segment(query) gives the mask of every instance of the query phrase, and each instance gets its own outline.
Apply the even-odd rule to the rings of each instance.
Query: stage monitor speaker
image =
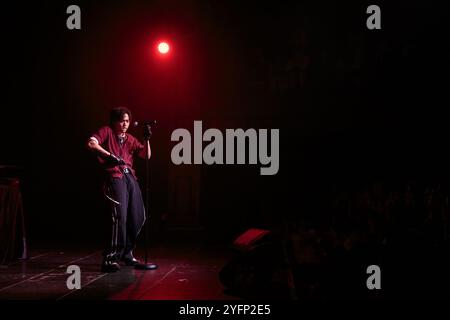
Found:
[[[236,239],[233,243],[233,247],[238,250],[243,252],[247,252],[255,248],[265,240],[271,231],[260,229],[253,228],[248,230],[242,234],[238,237]]]
[[[282,257],[280,247],[277,241],[271,231],[262,229],[252,228],[239,235],[233,242],[234,255],[230,261],[220,270],[219,275],[220,280],[229,294],[236,295],[245,298],[267,298],[274,294],[280,296],[279,291],[274,288],[274,275],[282,264]]]

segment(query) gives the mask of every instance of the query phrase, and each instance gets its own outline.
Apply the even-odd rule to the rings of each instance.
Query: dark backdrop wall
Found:
[[[108,112],[113,106],[124,105],[133,110],[135,119],[156,119],[158,123],[152,139],[154,154],[151,163],[151,205],[153,234],[156,240],[175,230],[202,228],[209,238],[225,242],[250,226],[273,227],[285,216],[320,215],[320,208],[326,201],[325,194],[334,186],[357,185],[380,181],[391,183],[412,179],[448,183],[448,121],[446,116],[449,53],[443,8],[437,2],[405,1],[379,4],[382,9],[382,30],[370,31],[365,26],[367,2],[339,2],[297,1],[293,3],[139,1],[78,1],[82,14],[82,31],[70,31],[65,26],[69,2],[42,1],[35,4],[4,4],[2,17],[3,131],[1,162],[21,166],[30,237],[34,243],[62,243],[97,242],[103,236],[101,228],[105,206],[101,200],[101,177],[94,159],[83,146],[91,132],[108,121]],[[170,133],[179,126],[192,130],[193,120],[202,120],[205,128],[280,128],[280,172],[275,176],[259,176],[259,166],[174,166],[170,160]],[[161,37],[170,39],[174,47],[171,58],[163,60],[152,54],[152,44]],[[142,182],[144,168],[141,160],[136,165]],[[140,137],[141,132],[133,128],[133,133]]]

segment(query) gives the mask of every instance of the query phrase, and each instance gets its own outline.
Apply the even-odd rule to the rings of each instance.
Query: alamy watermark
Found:
[[[172,149],[171,156],[172,161],[175,165],[186,164],[247,164],[261,164],[260,175],[276,175],[279,169],[279,129],[248,129],[244,131],[243,129],[226,129],[224,135],[220,130],[213,128],[208,129],[203,133],[202,121],[194,121],[194,133],[192,138],[190,131],[184,128],[180,128],[173,131],[171,137],[171,141],[179,141]],[[203,147],[203,142],[209,142],[204,148]]]
[[[366,23],[366,25],[369,30],[380,29],[381,29],[381,10],[379,6],[375,5],[371,5],[367,7],[366,13],[371,15],[367,18]]]
[[[371,275],[367,278],[366,285],[369,290],[380,289],[381,289],[381,270],[379,266],[377,265],[371,265],[367,267],[366,272],[366,273]]]
[[[67,278],[66,282],[66,285],[69,290],[77,289],[81,289],[81,270],[79,266],[77,265],[70,265],[69,267],[68,265],[66,272],[68,274],[72,274]]]

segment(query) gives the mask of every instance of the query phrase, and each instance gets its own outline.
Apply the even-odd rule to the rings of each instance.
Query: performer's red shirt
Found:
[[[121,178],[122,177],[124,168],[127,167],[136,178],[134,167],[133,166],[133,156],[137,153],[144,149],[144,145],[137,139],[133,136],[131,134],[125,133],[125,137],[121,145],[119,138],[109,126],[104,126],[92,135],[90,139],[96,139],[99,144],[106,150],[122,158],[126,164],[121,166],[113,166],[100,156],[98,160],[109,176]]]

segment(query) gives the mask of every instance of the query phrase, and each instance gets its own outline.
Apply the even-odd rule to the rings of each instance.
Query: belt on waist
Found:
[[[131,173],[131,170],[129,168],[125,167],[124,167],[122,171],[124,172],[122,173]]]

